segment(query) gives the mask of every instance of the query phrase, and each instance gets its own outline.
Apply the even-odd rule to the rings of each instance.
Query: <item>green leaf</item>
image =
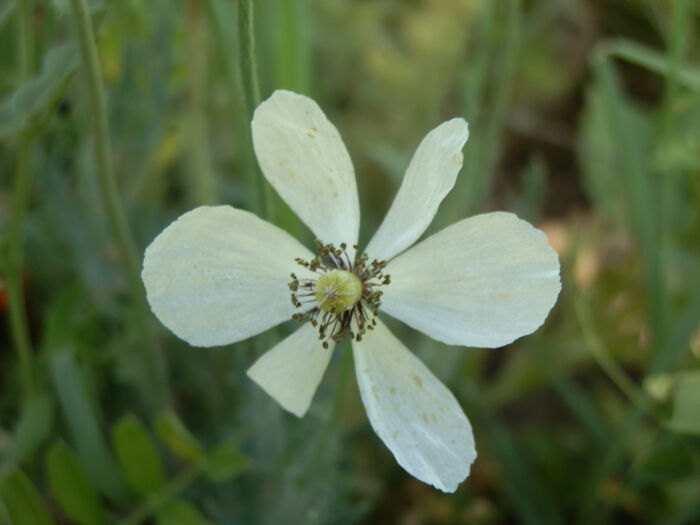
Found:
[[[671,328],[666,335],[666,339],[663,343],[661,350],[652,363],[651,370],[654,374],[668,369],[682,358],[687,349],[687,343],[691,338],[697,326],[700,315],[700,287],[691,285],[688,287],[692,291],[686,304],[675,319]]]
[[[655,207],[657,180],[652,177],[651,167],[654,163],[650,153],[654,151],[652,122],[646,113],[634,107],[624,95],[620,77],[610,61],[599,57],[593,64],[595,82],[600,94],[601,110],[606,124],[601,130],[607,128],[610,144],[614,149],[617,169],[610,175],[614,177],[619,173],[620,201],[630,204],[624,214],[628,217],[630,229],[636,237],[642,257],[651,332],[655,334],[661,334],[665,332],[663,325],[666,316],[664,306],[666,300],[662,288],[659,227],[662,223],[657,205]]]
[[[173,500],[163,506],[157,513],[157,525],[209,525],[210,522],[204,518],[194,505],[187,501],[179,500]]]
[[[659,51],[642,44],[623,38],[610,42],[601,49],[608,54],[645,68],[660,75],[668,76],[672,68],[667,55]],[[678,74],[678,79],[680,83],[693,90],[700,90],[700,71],[690,66],[682,65]]]
[[[81,525],[102,525],[105,521],[105,514],[98,495],[94,489],[71,449],[60,440],[52,446],[47,455],[46,462],[47,475],[51,490],[61,508],[68,517]]]
[[[89,477],[102,493],[114,501],[120,502],[127,498],[128,491],[117,463],[107,446],[99,425],[96,411],[92,404],[80,369],[71,351],[62,351],[51,357],[51,370],[53,382],[65,417],[80,459]]]
[[[0,103],[0,139],[22,132],[32,123],[32,119],[36,116],[54,101],[65,80],[77,68],[77,51],[73,44],[64,44],[52,48],[46,53],[40,74],[36,77],[21,85],[16,90]]]
[[[0,30],[3,26],[9,20],[15,9],[16,5],[14,2],[9,2],[4,5],[4,7],[0,8]]]
[[[651,164],[650,150],[652,152],[653,125],[649,117],[643,111],[619,96],[617,92],[607,93],[601,81],[596,81],[588,91],[578,138],[578,161],[582,169],[586,191],[598,209],[621,224],[629,223],[631,196],[629,187],[620,171],[625,161],[622,150],[610,127],[608,119],[612,104],[616,109],[620,128],[625,130],[627,143],[638,152],[638,156],[647,164]],[[640,169],[639,178],[644,173]]]
[[[0,483],[0,498],[4,504],[9,515],[13,525],[51,525],[54,523],[49,514],[37,490],[29,478],[22,471],[16,470]]]
[[[673,409],[672,416],[668,424],[671,429],[683,433],[700,434],[700,370],[695,369],[683,372],[678,375],[676,387],[673,393]]]
[[[0,500],[0,525],[11,525],[11,523],[9,515],[3,503],[1,497]]]
[[[133,414],[128,414],[120,419],[118,423],[113,427],[112,440],[114,449],[129,484],[141,495],[147,496],[153,493],[161,487],[165,480],[165,473],[162,461],[155,443],[142,423]]]
[[[636,466],[635,474],[638,478],[651,485],[667,484],[691,475],[695,467],[693,458],[694,451],[682,443],[685,438],[671,433],[666,433],[653,444],[652,448],[641,460]]]
[[[156,431],[159,437],[172,452],[183,459],[190,461],[196,461],[203,457],[203,448],[187,429],[183,424],[175,413],[171,411],[162,412],[156,419],[155,424]]]
[[[224,443],[216,448],[208,456],[205,467],[205,474],[210,481],[214,483],[220,483],[227,482],[246,469],[248,465],[248,460],[236,447],[228,443]]]
[[[18,462],[22,462],[33,457],[36,451],[46,439],[49,435],[54,421],[54,399],[45,393],[34,397],[28,401],[24,407],[19,421],[15,430],[16,441],[17,445],[16,453]]]

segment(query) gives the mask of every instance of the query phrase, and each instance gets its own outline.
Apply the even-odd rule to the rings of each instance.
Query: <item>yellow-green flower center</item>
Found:
[[[331,270],[321,275],[317,281],[315,293],[315,297],[319,307],[322,311],[332,313],[339,313],[350,310],[358,303],[362,296],[362,284],[359,278],[353,273],[343,270]]]

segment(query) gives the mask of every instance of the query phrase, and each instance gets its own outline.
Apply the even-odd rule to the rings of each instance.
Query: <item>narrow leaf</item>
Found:
[[[81,525],[102,525],[105,521],[105,514],[98,495],[92,486],[87,476],[70,448],[64,443],[60,441],[54,444],[49,451],[46,458],[46,465],[48,480],[52,492],[66,516]]]
[[[639,43],[626,39],[618,39],[606,45],[603,49],[609,54],[645,68],[660,75],[668,76],[672,68],[668,57],[664,53]],[[700,71],[690,66],[681,66],[678,79],[680,83],[691,89],[700,90]]]
[[[696,369],[683,372],[679,374],[677,381],[677,385],[673,394],[673,413],[668,425],[672,429],[678,432],[696,434],[700,435],[700,370]]]
[[[22,462],[32,458],[37,450],[47,438],[51,430],[54,419],[54,400],[48,395],[45,394],[34,397],[28,401],[24,407],[19,421],[15,430],[16,441],[17,445],[16,453],[18,462]]]
[[[140,421],[132,414],[128,414],[120,419],[118,423],[113,427],[112,440],[115,452],[129,484],[140,494],[144,496],[150,495],[159,489],[165,481],[165,475],[163,463],[156,446],[148,431]]]
[[[0,30],[3,26],[9,20],[15,9],[16,5],[14,2],[8,2],[2,7],[0,7]]]
[[[156,418],[155,425],[158,436],[171,451],[178,456],[188,461],[194,461],[203,458],[203,450],[201,446],[183,424],[174,412],[168,411],[161,414]]]
[[[213,450],[208,456],[205,467],[205,474],[210,481],[214,483],[223,483],[229,481],[247,468],[248,464],[247,458],[234,446],[228,443],[224,443]]]
[[[4,100],[0,102],[0,139],[16,134],[26,129],[31,123],[33,118],[53,102],[64,81],[77,68],[77,52],[73,44],[63,44],[50,49],[45,56],[40,74],[36,77],[20,86]]]
[[[3,503],[11,520],[13,525],[51,525],[54,523],[49,514],[37,490],[29,478],[22,472],[18,470],[11,474],[0,483],[0,499]]]
[[[178,499],[168,503],[157,513],[157,525],[209,525],[210,521],[206,520],[193,504],[185,500]]]
[[[96,411],[92,405],[79,367],[70,351],[63,351],[54,355],[51,360],[51,370],[53,381],[63,413],[65,417],[80,459],[91,480],[103,494],[115,501],[123,501],[129,494],[120,473],[118,465],[107,446],[99,425]]]

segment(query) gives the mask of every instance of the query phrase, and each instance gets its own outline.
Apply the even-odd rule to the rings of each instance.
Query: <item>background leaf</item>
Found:
[[[55,403],[52,397],[47,394],[40,394],[30,399],[25,406],[15,431],[17,446],[17,457],[20,463],[34,456],[34,454],[47,438],[50,434],[54,420]]]
[[[163,412],[155,419],[155,427],[159,437],[168,448],[175,454],[188,461],[193,461],[201,459],[204,453],[202,447],[199,443],[184,425],[174,412]]]
[[[209,480],[215,483],[224,483],[229,481],[248,467],[248,460],[233,444],[224,443],[213,449],[208,455],[205,468],[205,474]]]
[[[55,101],[56,96],[65,80],[77,68],[77,52],[74,44],[65,44],[54,47],[47,52],[41,72],[37,77],[22,85],[13,93],[0,102],[0,140],[12,135],[16,135],[27,128],[31,123],[33,118]]]
[[[676,379],[676,386],[672,395],[673,401],[673,409],[672,416],[668,424],[670,428],[680,432],[700,435],[700,370],[690,370],[679,373]]]
[[[161,487],[165,480],[165,473],[163,464],[157,448],[148,432],[141,422],[132,413],[122,417],[115,425],[112,430],[112,441],[117,458],[128,482],[140,495],[147,496],[153,493]]]
[[[57,521],[80,524],[66,515],[49,481],[48,445],[64,441],[111,524],[174,522],[359,524],[366,523],[508,525],[512,524],[681,525],[700,523],[698,484],[700,440],[695,424],[699,394],[691,380],[700,360],[700,16],[696,0],[584,1],[384,0],[380,2],[254,0],[251,25],[237,19],[240,3],[223,0],[159,0],[0,0],[0,244],[13,223],[12,248],[24,268],[9,277],[0,270],[0,316],[27,321],[0,330],[0,479],[21,467]],[[416,148],[428,131],[450,118],[465,117],[471,127],[461,171],[425,236],[478,212],[512,211],[542,231],[560,256],[562,292],[542,327],[498,351],[451,348],[389,318],[390,329],[445,383],[470,417],[479,456],[456,494],[444,495],[407,475],[373,433],[353,377],[351,352],[337,351],[304,419],[288,415],[245,375],[254,360],[292,331],[291,322],[230,346],[195,350],[164,327],[145,305],[138,268],[146,246],[171,222],[204,200],[254,212],[265,184],[250,137],[250,113],[240,95],[256,81],[262,100],[281,87],[311,96],[337,128],[353,160],[362,215],[358,245],[365,247],[389,209]],[[276,195],[270,220],[309,248],[314,244],[309,230]],[[95,32],[82,65],[97,57],[97,74],[82,66],[76,76],[76,49],[88,17]],[[136,256],[128,271],[110,223],[133,240]],[[124,221],[109,221],[103,190],[122,203]],[[167,364],[167,381],[147,370],[161,360]],[[97,172],[114,175],[114,185],[99,186]],[[104,91],[104,104],[90,105],[90,95]],[[25,406],[30,390],[47,395]],[[242,58],[253,59],[245,78],[241,76]],[[250,32],[242,53],[239,25]],[[11,522],[6,505],[0,504],[0,521]],[[75,17],[75,8],[87,4],[87,17]]]
[[[105,514],[99,496],[70,448],[63,442],[59,441],[53,444],[46,455],[46,468],[49,485],[54,496],[67,516],[81,525],[100,525],[105,523]]]
[[[64,415],[81,461],[92,482],[96,484],[103,494],[116,501],[124,501],[128,493],[116,462],[105,442],[94,407],[91,402],[83,377],[71,351],[63,350],[54,354],[51,359],[51,369],[53,381]]]
[[[49,515],[39,493],[28,477],[21,471],[17,470],[2,480],[0,480],[0,497],[12,521],[12,525],[52,525],[54,522]]]
[[[157,513],[157,525],[207,525],[211,523],[204,518],[194,505],[187,501],[183,500],[173,500],[167,504]]]

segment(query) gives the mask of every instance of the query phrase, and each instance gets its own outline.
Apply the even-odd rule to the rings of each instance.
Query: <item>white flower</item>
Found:
[[[324,349],[322,344],[351,337],[359,388],[371,425],[404,469],[420,480],[451,493],[467,475],[476,456],[470,424],[452,393],[373,315],[374,306],[445,344],[497,348],[537,329],[543,323],[560,290],[558,259],[543,233],[510,213],[489,213],[462,220],[409,248],[425,232],[445,195],[451,190],[462,164],[462,149],[468,137],[467,122],[458,118],[444,123],[429,133],[418,147],[388,214],[361,257],[355,258],[360,216],[353,164],[337,131],[313,100],[287,91],[277,91],[256,109],[252,124],[255,151],[266,179],[319,239],[325,257],[318,257],[282,230],[252,214],[229,206],[201,207],[184,214],[160,234],[146,250],[142,274],[152,311],[172,332],[194,346],[217,346],[241,341],[292,318],[309,321],[262,356],[247,374],[287,410],[300,417],[306,412],[331,357],[332,349]]]

